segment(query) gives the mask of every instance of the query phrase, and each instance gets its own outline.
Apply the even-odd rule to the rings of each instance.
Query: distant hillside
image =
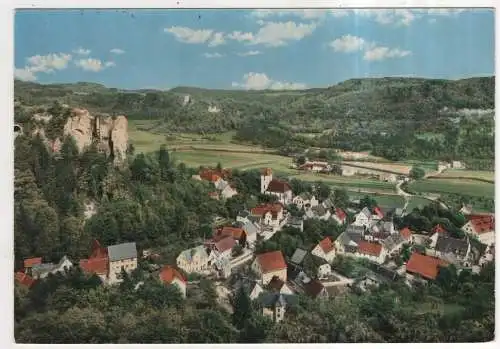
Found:
[[[386,78],[352,79],[330,87],[298,91],[270,91],[213,90],[191,87],[178,87],[168,91],[143,90],[131,91],[116,89],[93,83],[59,84],[43,85],[30,82],[15,81],[15,101],[22,106],[48,106],[55,101],[88,109],[92,112],[127,115],[131,119],[149,119],[158,120],[156,131],[176,131],[215,132],[237,129],[255,120],[278,125],[285,128],[306,131],[320,131],[325,129],[350,130],[360,126],[376,131],[392,132],[401,127],[411,128],[416,130],[432,127],[439,123],[439,118],[446,118],[440,112],[444,107],[450,110],[467,109],[494,109],[494,77],[464,79],[456,81],[412,78]]]

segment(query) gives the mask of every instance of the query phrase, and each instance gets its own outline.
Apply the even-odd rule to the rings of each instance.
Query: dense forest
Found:
[[[238,292],[233,300],[233,315],[217,304],[214,283],[202,279],[198,287],[190,289],[188,298],[184,300],[175,288],[163,286],[150,272],[142,261],[134,273],[124,276],[124,282],[114,287],[101,287],[99,278],[86,276],[77,268],[67,275],[55,275],[38,282],[29,290],[15,284],[15,337],[17,342],[28,343],[199,343],[274,342],[463,342],[492,340],[494,330],[494,264],[490,264],[478,276],[465,272],[459,274],[452,268],[442,269],[436,283],[412,289],[399,283],[385,284],[380,290],[365,294],[348,294],[325,301],[302,298],[290,310],[285,321],[279,324],[272,324],[244,292]],[[92,239],[99,239],[103,245],[132,241],[136,241],[139,249],[155,247],[161,255],[160,264],[173,263],[178,252],[199,242],[212,233],[212,221],[215,215],[232,219],[239,210],[273,198],[259,195],[259,171],[233,171],[233,181],[241,194],[224,202],[210,199],[208,194],[212,189],[208,183],[189,179],[197,170],[172,161],[164,147],[153,154],[132,156],[122,167],[114,167],[110,159],[92,147],[79,155],[73,138],[64,138],[60,154],[56,156],[48,151],[41,137],[18,136],[15,141],[15,255],[17,270],[25,257],[40,256],[47,262],[57,262],[64,254],[75,262],[88,256]],[[281,248],[288,257],[295,247],[308,247],[327,235],[334,236],[340,232],[339,227],[313,220],[305,225],[304,234],[293,228],[283,230],[258,250]],[[434,216],[451,224],[457,218],[431,208],[413,213],[407,224],[431,224]],[[332,197],[340,207],[348,203],[345,191],[331,192],[328,186],[317,183],[315,190],[320,197]],[[296,192],[313,189],[309,184],[294,180],[290,183]],[[85,213],[87,203],[93,203],[98,211],[87,219]],[[355,268],[360,262],[344,259],[341,266]],[[377,204],[366,197],[362,204]],[[135,287],[139,281],[145,282],[141,287]]]

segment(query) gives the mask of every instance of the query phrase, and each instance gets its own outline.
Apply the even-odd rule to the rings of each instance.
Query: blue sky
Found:
[[[145,88],[167,89],[177,86],[196,86],[208,88],[239,89],[291,89],[328,86],[351,78],[391,76],[415,76],[453,79],[494,74],[494,12],[490,10],[424,9],[316,10],[132,10],[100,10],[18,11],[15,16],[15,77],[25,80],[46,83],[88,81],[101,83],[107,86],[130,89]]]

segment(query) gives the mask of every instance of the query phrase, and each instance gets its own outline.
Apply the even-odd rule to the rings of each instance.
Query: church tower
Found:
[[[262,170],[261,175],[261,193],[265,193],[269,185],[273,178],[272,173],[272,169],[270,168],[266,168]]]

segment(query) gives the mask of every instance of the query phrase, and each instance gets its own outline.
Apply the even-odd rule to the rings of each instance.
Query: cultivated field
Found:
[[[494,196],[494,184],[485,183],[473,180],[453,179],[426,179],[416,181],[410,184],[409,189],[414,192],[421,193],[437,193],[460,194],[472,196],[481,196],[493,198]]]
[[[396,173],[404,175],[408,175],[412,167],[400,164],[382,163],[373,162],[355,161],[343,161],[343,164],[348,165],[354,166],[358,166],[384,172],[384,171],[388,172],[387,171]]]
[[[489,181],[494,182],[495,177],[495,173],[492,171],[480,171],[460,170],[456,170],[450,169],[443,172],[435,177],[440,178],[460,178],[475,179]]]

